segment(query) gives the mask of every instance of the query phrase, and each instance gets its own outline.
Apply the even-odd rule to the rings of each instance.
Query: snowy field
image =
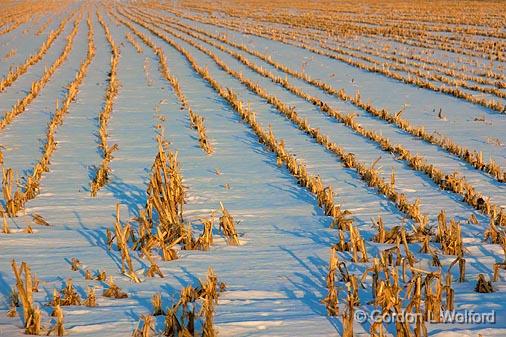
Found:
[[[0,336],[21,336],[31,327],[38,333],[56,335],[62,321],[65,335],[72,336],[369,336],[506,336],[506,328],[506,181],[506,4],[497,1],[473,2],[436,1],[432,5],[389,1],[383,9],[370,0],[338,5],[327,1],[306,2],[237,0],[217,5],[213,1],[121,2],[0,1],[0,146],[3,175],[1,204],[4,222],[0,235]],[[175,186],[184,188],[177,218],[169,221],[170,203],[151,189],[158,155],[176,154],[182,181],[179,185],[173,170],[165,178],[167,195],[173,196]],[[206,284],[209,267],[226,286],[209,309],[205,293],[188,305],[196,308],[194,332],[190,311],[177,305],[184,287]],[[53,291],[62,292],[71,279],[81,304],[57,304]],[[34,285],[17,284],[12,262],[29,266]],[[462,323],[457,318],[435,323],[427,315],[476,313]],[[213,242],[204,248],[195,243],[204,238],[206,219],[212,222]],[[129,297],[116,299],[104,296],[112,281]],[[153,316],[152,297],[160,292],[165,315]],[[410,322],[387,322],[400,310],[416,317]],[[169,327],[171,306],[180,325],[175,333]],[[31,303],[23,302],[23,291],[33,287]],[[91,288],[96,293],[96,305],[87,305]],[[376,311],[386,314],[383,322],[371,316]],[[118,227],[131,229],[122,241]],[[337,271],[331,265],[334,253],[339,262]],[[103,270],[108,278],[98,281],[95,276]],[[116,223],[116,204],[120,209],[120,223]],[[164,255],[166,245],[174,255],[170,258]],[[149,275],[155,265],[161,274]],[[225,228],[230,218],[236,228]],[[151,212],[146,225],[141,218]],[[132,263],[122,270],[122,260]],[[61,309],[64,316],[50,314]],[[40,319],[40,330],[32,322]]]

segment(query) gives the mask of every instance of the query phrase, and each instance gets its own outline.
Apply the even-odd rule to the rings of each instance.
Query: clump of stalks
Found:
[[[77,258],[73,257],[71,260],[71,270],[74,271],[78,271],[80,266],[80,262]]]
[[[4,61],[5,61],[10,58],[16,55],[17,51],[17,49],[15,48],[10,49],[7,53],[3,56]]]
[[[155,322],[153,316],[149,315],[142,315],[139,322],[138,327],[133,331],[132,336],[133,337],[149,337],[153,335],[152,333],[155,333],[154,324]]]
[[[435,238],[436,242],[440,242],[442,250],[445,254],[463,256],[463,245],[461,229],[461,225],[453,219],[451,219],[449,225],[447,222],[445,210],[441,210],[438,216],[438,223],[437,230]]]
[[[240,244],[237,232],[235,226],[235,222],[233,218],[228,211],[224,206],[221,201],[220,204],[222,215],[219,220],[219,227],[226,239],[229,245],[238,245]]]
[[[64,289],[62,289],[61,294],[57,294],[56,291],[53,301],[53,305],[69,306],[74,305],[81,305],[81,299],[75,288],[74,288],[72,279],[68,279],[66,285]]]
[[[18,292],[16,290],[12,289],[9,298],[9,309],[7,313],[7,317],[15,317],[17,314],[17,307],[19,307],[20,303],[19,296]]]
[[[198,131],[199,139],[199,144],[204,151],[208,154],[212,154],[214,151],[213,147],[210,141],[208,140],[206,132],[206,128],[204,122],[204,118],[201,116],[195,113],[190,109],[189,108],[189,113],[190,123],[192,127],[193,128]]]
[[[373,225],[377,230],[377,234],[372,238],[373,242],[380,243],[395,243],[400,234],[401,226],[395,226],[389,230],[385,230],[383,219],[380,215],[377,220],[372,220]]]
[[[179,238],[180,236],[183,218],[182,214],[185,201],[185,190],[178,160],[176,153],[166,150],[162,136],[157,136],[158,146],[158,153],[152,166],[152,170],[150,180],[147,191],[147,201],[146,208],[149,218],[152,218],[152,213],[156,211],[160,223],[160,227],[170,234],[168,238]]]
[[[15,216],[18,211],[23,207],[23,196],[21,191],[17,190],[17,188],[20,184],[19,179],[15,180],[13,171],[11,168],[5,169],[5,167],[2,167],[3,178],[2,181],[2,186],[3,198],[5,202],[5,209],[9,217]]]
[[[104,271],[97,270],[95,280],[100,281],[105,281],[107,277],[106,276],[106,272]]]
[[[96,301],[96,296],[95,289],[92,287],[88,287],[87,294],[87,298],[83,301],[83,305],[87,306],[88,307],[93,307],[97,306]]]
[[[478,277],[477,283],[475,287],[475,291],[481,293],[491,293],[495,291],[492,286],[492,285],[491,281],[486,280],[486,278],[483,274],[479,274]]]
[[[180,293],[180,299],[166,311],[165,324],[163,335],[168,337],[189,336],[216,337],[217,334],[213,324],[214,308],[217,303],[220,292],[224,291],[225,287],[224,283],[219,283],[217,277],[212,268],[209,268],[207,278],[204,282],[200,282],[200,286],[195,288],[190,285],[182,289]],[[196,321],[199,317],[203,320],[201,332],[196,331]]]
[[[195,240],[190,224],[186,226],[183,219],[183,206],[185,202],[186,187],[184,185],[177,154],[168,150],[168,143],[161,134],[157,136],[158,152],[154,160],[146,193],[147,199],[145,207],[139,211],[139,215],[135,220],[138,224],[138,228],[134,230],[130,222],[123,226],[120,221],[119,212],[119,205],[117,205],[115,227],[114,232],[107,230],[107,242],[110,249],[115,239],[122,256],[122,272],[136,282],[141,282],[133,268],[131,253],[137,251],[150,262],[150,267],[145,271],[145,275],[149,277],[159,276],[163,278],[164,276],[156,262],[156,257],[152,255],[152,250],[159,250],[162,259],[166,261],[177,259],[176,245],[181,245],[181,249],[190,250],[195,249],[208,250],[213,241],[213,216],[208,220],[203,220],[203,233]],[[232,244],[238,241],[233,219],[225,209],[223,220],[224,225],[224,234]]]
[[[430,284],[432,278],[436,277],[440,274],[428,274],[424,283],[422,274],[427,272],[410,267],[412,274],[411,280],[407,282],[405,298],[411,299],[403,310],[403,300],[400,296],[403,288],[399,281],[401,277],[397,266],[390,267],[385,256],[381,255],[382,257],[373,259],[373,265],[365,271],[362,277],[362,282],[370,272],[372,275],[372,287],[373,305],[380,308],[381,315],[404,315],[412,312],[417,313],[415,325],[413,332],[408,320],[395,320],[395,327],[398,336],[410,337],[413,336],[419,337],[426,336],[426,330],[424,322],[424,314],[432,315],[437,309],[438,296],[441,292],[436,291],[435,296]],[[371,336],[384,336],[386,332],[385,325],[387,323],[380,319],[371,324]],[[422,313],[422,291],[425,283],[426,298],[425,303],[428,309],[426,313]],[[402,279],[405,280],[405,270],[403,267],[403,272]]]
[[[115,284],[113,279],[111,275],[108,281],[107,282],[108,288],[103,290],[103,296],[111,298],[120,299],[126,298],[129,296],[124,292]]]
[[[14,259],[12,262],[12,268],[16,281],[17,294],[21,300],[21,302],[23,309],[23,318],[25,333],[31,335],[38,335],[42,332],[41,321],[41,310],[33,304],[33,283],[32,274],[28,265],[24,262],[22,262],[19,268]],[[22,276],[24,273],[24,281]]]
[[[333,246],[339,251],[348,251],[352,253],[352,258],[354,263],[361,262],[368,262],[367,252],[364,239],[362,238],[358,229],[350,223],[348,226],[349,237],[349,241],[345,241],[343,230],[339,229],[339,242]],[[359,251],[362,257],[359,259],[358,255]]]
[[[489,227],[485,230],[484,235],[484,240],[493,243],[498,244],[502,244],[505,236],[504,225],[506,222],[506,213],[502,210],[498,213],[494,212],[490,218]]]

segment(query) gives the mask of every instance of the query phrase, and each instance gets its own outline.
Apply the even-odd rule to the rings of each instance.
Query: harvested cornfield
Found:
[[[506,336],[506,48],[506,2],[492,0],[380,1],[274,1],[252,0],[102,1],[6,0],[0,2],[0,162],[1,167],[0,292],[0,336],[48,335],[57,336],[215,337],[278,336],[397,336],[401,337]]]

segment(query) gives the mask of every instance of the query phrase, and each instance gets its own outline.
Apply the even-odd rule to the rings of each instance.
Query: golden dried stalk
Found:
[[[53,331],[56,336],[64,336],[65,332],[63,320],[64,320],[63,311],[60,306],[61,305],[56,305],[53,312],[53,316],[56,317],[56,321],[53,327],[50,328],[47,334],[48,337]]]
[[[126,224],[124,228],[121,224],[120,217],[120,205],[118,202],[116,205],[116,220],[114,225],[116,242],[119,250],[121,252],[122,266],[122,273],[129,277],[133,282],[137,283],[141,282],[139,278],[135,272],[130,255],[128,244],[128,239],[130,235],[130,224]],[[125,264],[128,266],[128,272],[125,268]]]
[[[40,314],[40,310],[33,305],[33,295],[32,275],[30,269],[26,263],[22,262],[19,269],[14,259],[11,265],[16,281],[17,292],[19,295],[23,309],[23,317],[25,330],[27,334],[39,334],[41,329]],[[22,275],[24,273],[24,280],[23,282]]]
[[[50,225],[41,215],[34,213],[31,214],[33,222],[39,225],[46,226],[50,226]]]
[[[191,110],[191,108],[188,108],[190,121],[192,127],[198,132],[199,138],[199,144],[204,151],[208,154],[212,154],[214,151],[213,147],[207,137],[206,128],[204,122],[204,118]]]
[[[3,224],[2,233],[6,234],[10,234],[11,233],[9,227],[6,214],[4,213],[2,214],[3,218]]]
[[[200,237],[196,240],[195,244],[195,248],[197,249],[204,250],[208,250],[213,243],[213,232],[212,234],[214,218],[212,215],[211,219],[208,219],[202,220],[203,227],[203,231]]]
[[[240,244],[237,232],[235,226],[235,222],[233,218],[228,211],[224,206],[221,201],[220,204],[222,215],[219,220],[219,227],[226,239],[229,245],[238,245]]]
[[[154,320],[153,316],[149,315],[142,315],[139,324],[140,326],[142,321],[142,328],[137,328],[133,331],[132,336],[133,337],[148,337],[152,336],[152,332],[154,332]]]
[[[165,315],[165,314],[162,308],[161,293],[155,293],[152,297],[151,301],[153,308],[153,316],[156,316]]]
[[[339,309],[338,292],[335,283],[335,276],[338,264],[338,259],[336,250],[333,246],[330,251],[329,271],[328,272],[326,281],[327,285],[328,292],[326,297],[321,302],[325,304],[327,311],[327,316],[337,316],[339,313]]]
[[[350,290],[348,290],[348,295],[346,301],[346,311],[342,314],[343,326],[343,330],[342,337],[353,337],[354,335],[353,329],[354,313],[354,301],[353,296],[350,292]]]

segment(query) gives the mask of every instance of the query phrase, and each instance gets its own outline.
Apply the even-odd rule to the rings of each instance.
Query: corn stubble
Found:
[[[146,194],[146,206],[139,211],[139,216],[132,222],[127,222],[123,224],[120,218],[120,205],[116,204],[116,219],[113,231],[107,229],[107,239],[109,250],[115,240],[117,250],[121,253],[122,267],[121,271],[134,282],[139,283],[141,279],[136,271],[131,256],[136,251],[149,262],[149,266],[144,272],[145,277],[165,277],[157,262],[157,258],[167,261],[178,259],[177,246],[184,250],[208,250],[213,243],[214,216],[208,219],[201,220],[203,229],[201,235],[195,238],[193,233],[192,226],[185,223],[183,216],[183,207],[185,203],[186,189],[184,185],[177,153],[169,150],[167,141],[160,135],[157,136],[158,152],[153,162]],[[220,217],[220,228],[226,240],[229,245],[239,245],[238,235],[235,228],[236,222],[226,208],[221,204],[222,217]],[[137,230],[132,226],[137,222]]]
[[[453,308],[454,291],[452,285],[451,268],[457,264],[460,272],[459,281],[463,282],[465,278],[465,263],[461,224],[453,219],[448,222],[442,210],[435,233],[429,224],[427,215],[420,212],[420,200],[409,202],[404,194],[397,192],[395,188],[395,172],[388,183],[381,178],[375,162],[370,165],[359,163],[355,154],[347,153],[338,146],[332,143],[316,129],[311,128],[306,120],[299,118],[293,110],[239,73],[233,71],[213,54],[193,41],[171,31],[171,35],[178,37],[208,55],[225,71],[237,78],[258,95],[264,98],[319,143],[340,157],[345,167],[356,169],[362,179],[396,204],[399,209],[416,223],[410,232],[400,225],[387,230],[380,217],[377,222],[378,232],[373,241],[380,243],[390,243],[396,246],[384,250],[380,259],[373,259],[373,294],[377,304],[392,312],[401,313],[405,308],[421,314],[413,327],[404,322],[395,324],[399,336],[427,336],[425,322],[429,319],[437,319],[442,308]],[[244,107],[232,90],[222,88],[209,74],[205,68],[200,67],[189,53],[137,15],[132,15],[122,12],[124,16],[143,26],[181,52],[195,69],[239,114],[244,121],[255,131],[261,143],[277,154],[276,162],[280,166],[285,164],[301,185],[307,188],[318,197],[319,204],[325,211],[325,215],[333,215],[335,220],[334,227],[339,229],[339,241],[333,248],[333,257],[337,251],[350,252],[354,263],[368,262],[365,242],[348,217],[349,212],[340,210],[333,202],[333,192],[331,188],[326,188],[318,177],[309,177],[304,166],[299,166],[296,161],[292,161],[284,149],[284,142],[276,139],[272,131],[266,132],[258,124],[253,113]],[[387,151],[398,154],[399,158],[408,162],[411,168],[427,173],[441,188],[463,195],[465,201],[491,218],[491,224],[486,238],[498,242],[501,232],[496,228],[505,224],[502,212],[486,197],[479,195],[465,179],[455,174],[445,174],[418,155],[413,155],[401,147],[390,144],[388,139],[364,129],[355,122],[353,115],[342,115],[330,109],[322,102],[306,95],[282,79],[272,77],[275,81],[321,107],[323,111],[340,120],[347,126],[377,142]],[[329,275],[326,281],[330,291],[324,301],[330,314],[339,314],[337,292],[334,288],[337,269],[341,272],[342,277],[347,283],[348,293],[345,303],[346,309],[343,313],[345,335],[353,336],[353,311],[358,302],[358,283],[355,277],[347,272],[346,264],[331,256]],[[483,169],[482,165],[474,161],[483,162],[479,155],[453,145],[447,139],[430,136],[405,124],[398,113],[389,121],[428,141],[472,163],[477,168]],[[421,251],[431,254],[433,267],[440,268],[437,272],[427,271],[415,267],[416,259],[409,247],[409,243],[421,243]],[[438,253],[430,243],[439,243],[444,254],[457,256],[444,278],[442,274]],[[358,93],[355,97],[347,96],[341,90],[334,93],[368,111],[372,111],[389,119],[389,115],[364,103]],[[383,323],[374,323],[371,335],[383,335],[386,331]],[[406,292],[413,300],[404,304],[399,295],[403,288],[400,278],[407,288]],[[499,181],[503,180],[500,171],[484,169]],[[471,217],[468,222],[477,224],[477,217]],[[268,77],[268,72],[255,68]],[[380,278],[382,270],[385,278]]]
[[[429,68],[423,63],[412,63],[407,67],[405,58],[400,60],[396,53],[387,55],[385,60],[379,60],[375,57],[385,57],[384,53],[371,51],[369,45],[365,48],[357,48],[346,43],[349,39],[344,38],[349,32],[336,31],[327,25],[328,21],[318,23],[319,18],[309,16],[302,18],[292,13],[283,15],[277,13],[275,23],[283,22],[294,28],[287,30],[279,29],[272,26],[265,26],[266,21],[262,15],[269,17],[272,13],[265,13],[245,6],[241,14],[247,17],[254,13],[260,13],[260,20],[251,25],[242,24],[244,19],[238,13],[236,8],[227,13],[232,14],[228,19],[212,17],[192,16],[165,6],[164,9],[176,15],[192,20],[215,25],[243,33],[251,34],[303,48],[313,53],[332,58],[364,70],[382,74],[399,81],[460,98],[476,104],[482,105],[493,110],[504,113],[506,108],[501,100],[491,99],[481,94],[470,93],[468,90],[491,93],[499,97],[505,94],[496,88],[468,84],[466,75],[461,75],[459,79],[450,79],[437,73],[423,71]],[[437,37],[426,34],[415,35],[421,40],[408,43],[424,48],[433,48],[492,59],[504,59],[503,53],[497,50],[493,51],[483,48],[483,44],[473,45],[472,50],[458,46],[447,37],[427,43],[427,39],[433,39]],[[449,61],[441,68],[437,70],[451,77],[455,76],[456,71],[449,71],[444,68],[456,66]],[[322,25],[320,34],[305,29],[302,33],[296,28],[307,28],[306,24],[313,28]],[[344,48],[335,46],[335,44],[328,44],[329,37],[333,39],[341,39]],[[406,35],[396,36],[400,31],[391,34],[402,43],[406,42]],[[363,28],[357,32],[352,29],[352,34],[367,34],[371,33]],[[319,42],[321,46],[316,46],[308,41],[309,36]],[[464,39],[461,43],[470,44],[469,39]],[[381,33],[375,32],[382,36],[384,27],[380,27]],[[431,59],[431,63],[438,63],[436,59]],[[280,7],[269,10],[278,11]],[[498,88],[504,87],[501,82]],[[414,57],[411,52],[408,57]],[[416,36],[408,33],[411,37]]]
[[[55,111],[48,125],[46,136],[46,141],[43,147],[42,155],[38,160],[33,168],[31,175],[24,178],[23,184],[20,180],[14,180],[14,175],[11,169],[3,170],[3,179],[2,183],[5,209],[5,211],[2,206],[2,213],[6,212],[9,217],[15,217],[24,207],[26,202],[36,197],[39,192],[40,182],[43,174],[49,171],[50,160],[57,146],[55,135],[58,128],[63,122],[65,115],[68,113],[70,105],[74,102],[79,90],[81,84],[87,73],[90,64],[95,55],[94,33],[93,26],[90,16],[88,16],[87,21],[88,28],[87,53],[84,60],[82,61],[73,81],[67,87],[67,91],[61,108],[57,99]],[[78,21],[77,20],[73,30],[75,36],[77,32]],[[72,45],[72,41],[73,37],[69,37],[69,49]],[[68,54],[70,50],[65,49]]]
[[[189,285],[181,290],[179,296],[179,300],[165,310],[163,310],[161,302],[161,294],[155,294],[152,299],[153,309],[153,315],[142,315],[137,328],[133,332],[132,337],[147,337],[156,335],[160,335],[170,337],[191,336],[208,337],[216,337],[217,333],[213,323],[215,307],[218,303],[218,298],[221,292],[225,291],[226,286],[223,282],[219,282],[217,277],[212,268],[209,268],[207,278],[196,287]],[[165,316],[164,330],[159,332],[155,331],[154,324],[154,316]],[[196,329],[200,325],[200,330]]]
[[[242,119],[256,134],[260,143],[276,155],[276,165],[287,169],[297,182],[315,197],[324,214],[332,218],[330,227],[336,229],[337,242],[331,246],[328,272],[326,280],[327,294],[322,301],[329,316],[342,316],[343,336],[353,337],[354,310],[360,305],[359,292],[367,278],[372,279],[372,305],[385,314],[417,313],[415,322],[394,322],[396,334],[402,337],[427,337],[427,322],[439,322],[441,311],[455,309],[452,268],[458,268],[458,282],[465,282],[466,251],[462,237],[462,222],[447,218],[444,209],[439,214],[435,227],[429,225],[428,216],[420,211],[420,200],[408,201],[406,195],[396,190],[395,171],[389,181],[382,178],[377,165],[380,158],[368,165],[359,161],[355,154],[347,152],[297,114],[295,110],[240,73],[234,71],[209,50],[176,32],[182,31],[233,56],[251,69],[318,107],[325,114],[337,120],[355,132],[380,145],[383,150],[406,162],[410,168],[427,174],[441,189],[460,194],[465,202],[489,217],[489,226],[484,232],[485,241],[502,246],[505,258],[503,262],[495,263],[493,279],[489,281],[484,273],[477,276],[475,290],[479,293],[495,292],[492,282],[498,281],[500,271],[506,269],[506,240],[503,229],[506,224],[506,215],[503,209],[475,190],[473,185],[456,173],[446,173],[421,156],[358,124],[353,113],[347,115],[333,109],[326,103],[294,86],[285,78],[277,76],[238,53],[202,36],[206,36],[247,52],[272,65],[277,69],[323,90],[346,102],[454,155],[489,174],[500,183],[506,182],[506,172],[491,158],[487,164],[482,153],[454,143],[450,138],[428,132],[422,127],[413,126],[401,117],[403,110],[393,114],[365,102],[358,91],[354,97],[323,82],[311,78],[304,71],[298,72],[272,60],[270,56],[251,50],[220,35],[215,35],[155,14],[156,25],[148,23],[146,12],[120,10],[121,15],[139,24],[183,54],[197,73],[210,84],[219,95],[227,100]],[[415,225],[409,230],[403,225],[386,228],[381,216],[372,222],[378,233],[372,238],[380,257],[369,257],[366,243],[348,210],[342,210],[335,200],[336,195],[331,186],[326,186],[319,176],[311,175],[302,161],[286,151],[284,141],[276,138],[271,128],[265,130],[256,120],[255,113],[245,106],[232,90],[224,88],[184,49],[157,29],[162,24],[172,28],[163,30],[181,39],[209,56],[225,71],[239,80],[255,94],[265,99],[296,126],[337,157],[345,168],[354,169],[362,180],[397,206]],[[177,248],[188,250],[208,250],[213,243],[214,211],[209,219],[201,219],[203,231],[197,238],[183,216],[186,192],[177,153],[173,153],[160,135],[157,139],[158,151],[153,163],[146,192],[146,204],[136,219],[122,222],[120,218],[120,205],[116,204],[116,219],[113,230],[106,230],[109,249],[114,245],[121,255],[121,272],[135,282],[142,282],[134,266],[135,254],[146,259],[150,266],[143,272],[146,277],[165,277],[157,262],[178,259]],[[152,296],[153,313],[142,316],[132,336],[216,336],[213,319],[219,293],[226,287],[219,283],[213,270],[209,267],[207,280],[195,288],[191,285],[182,289],[177,303],[164,309],[161,292]],[[60,336],[65,334],[62,306],[75,305],[97,306],[94,287],[88,287],[86,299],[82,301],[70,278],[61,292],[55,289],[52,300],[54,323],[47,331],[41,324],[41,311],[33,303],[33,292],[37,291],[38,281],[24,261],[19,268],[13,260],[12,267],[16,280],[16,288],[11,295],[9,317],[17,315],[16,307],[22,306],[25,333],[35,335],[45,333]],[[48,171],[49,160],[56,146],[54,134],[75,95],[94,52],[92,25],[88,17],[89,34],[87,58],[69,88],[69,93],[61,109],[57,101],[55,116],[49,125],[42,159],[36,164],[33,176],[17,180],[12,169],[4,167],[2,184],[5,207],[2,211],[4,235],[11,233],[6,216],[13,217],[24,208],[25,202],[37,196],[42,173]],[[458,87],[481,91],[485,88],[473,86],[463,81],[464,73],[455,73],[459,81],[410,69],[408,65],[390,64],[394,70],[403,70],[416,76],[405,78],[386,67],[368,66],[354,59],[356,55],[327,47],[338,54],[332,57],[366,70],[373,71],[419,86],[446,93],[502,112],[506,110],[499,102],[464,93]],[[109,164],[118,145],[109,146],[107,142],[107,123],[119,85],[116,74],[119,52],[103,19],[97,11],[98,19],[112,48],[111,69],[104,107],[99,116],[99,133],[102,162],[90,187],[92,197],[108,182]],[[214,150],[208,138],[204,118],[192,110],[175,76],[170,73],[163,50],[127,21],[113,14],[111,18],[117,25],[124,24],[158,56],[160,72],[172,86],[182,106],[188,113],[191,128],[197,131],[200,146],[205,153],[212,154]],[[0,128],[4,128],[30,104],[69,52],[78,24],[76,20],[63,53],[39,81],[33,83],[29,95],[15,105],[0,122]],[[63,28],[68,16],[48,37],[37,54],[26,60],[24,65],[9,72],[7,79],[0,80],[0,92],[10,85],[32,65],[39,61]],[[228,245],[240,245],[235,219],[220,201],[221,215],[218,220],[218,229],[223,235]],[[292,43],[321,55],[332,55],[297,38],[298,32],[267,32],[254,26],[247,31]],[[84,277],[106,282],[103,296],[117,299],[129,297],[102,271],[94,278],[87,269]],[[431,255],[433,271],[422,269],[411,249],[411,243],[420,244],[420,252]],[[370,325],[370,336],[386,336],[389,330],[388,322],[376,321]],[[365,271],[361,276],[349,273],[347,261],[356,264],[364,264]],[[138,53],[144,52],[136,39],[128,32],[125,37]],[[161,332],[156,332],[155,316],[165,316],[165,329]],[[444,274],[440,254],[455,257]],[[442,87],[426,82],[423,78],[455,85],[455,88]],[[51,225],[39,215],[32,214],[34,223],[45,226]],[[80,261],[73,257],[70,268],[77,272],[80,268]],[[468,222],[477,225],[478,221],[473,214]],[[282,17],[296,27],[301,23]],[[499,90],[487,89],[489,93],[502,95]],[[368,55],[374,53],[372,48],[363,51]],[[46,30],[50,20],[38,30]],[[229,27],[245,29],[228,22]],[[340,302],[340,289],[346,295]],[[29,225],[24,232],[33,233]],[[440,109],[439,120],[445,120]]]
[[[273,66],[277,69],[319,88],[343,101],[351,103],[362,110],[395,126],[404,130],[416,137],[420,138],[429,143],[434,144],[468,162],[476,168],[487,172],[500,182],[506,182],[506,174],[492,157],[488,163],[483,159],[483,153],[478,151],[466,148],[456,143],[448,137],[442,136],[440,134],[431,132],[422,127],[416,126],[412,126],[408,120],[401,117],[403,110],[396,113],[391,113],[383,109],[379,109],[370,104],[370,100],[362,100],[359,94],[353,95],[347,94],[343,88],[337,89],[331,85],[322,81],[316,79],[312,79],[307,73],[294,70],[281,63],[274,61],[271,56],[249,48],[246,45],[237,43],[228,39],[225,35],[217,35],[198,28],[194,26],[192,27],[165,17],[155,16],[157,21],[167,23],[173,27],[177,27],[178,30],[182,30],[188,34],[214,46],[230,54],[256,71],[264,75],[269,74],[265,69],[257,67],[241,55],[233,51],[202,37],[203,35],[219,41],[246,52]],[[287,79],[278,76],[275,81],[281,84],[288,83]],[[197,32],[202,35],[198,36],[194,33]]]
[[[413,154],[404,146],[397,144],[392,144],[389,139],[374,131],[366,129],[353,119],[357,116],[355,114],[345,115],[332,108],[326,103],[315,97],[309,95],[300,89],[290,84],[287,79],[274,75],[267,70],[254,64],[242,55],[231,51],[218,44],[204,40],[212,45],[227,52],[258,73],[280,84],[293,93],[305,99],[320,108],[322,112],[337,120],[361,135],[379,144],[382,150],[396,155],[398,159],[406,161],[410,167],[427,175],[444,190],[449,190],[462,196],[465,202],[490,217],[494,214],[502,211],[499,206],[491,203],[490,198],[482,195],[463,177],[455,173],[447,174],[433,164],[428,163],[422,156]],[[363,180],[367,181],[370,186],[377,187],[381,193],[386,195],[393,201],[399,204],[400,210],[404,212],[408,211],[410,216],[417,221],[426,221],[418,216],[416,203],[409,205],[404,194],[397,196],[397,192],[393,190],[393,183],[389,190],[376,173],[373,164],[369,172],[364,170],[363,164],[359,163],[354,155],[346,152],[343,148],[331,142],[326,135],[322,134],[317,130],[310,127],[307,121],[298,117],[295,111],[276,97],[271,95],[257,84],[245,78],[242,74],[231,69],[212,52],[191,40],[171,30],[164,28],[162,29],[190,44],[208,55],[224,70],[238,79],[252,91],[264,98],[279,111],[320,144],[340,157],[346,167],[357,169]],[[144,26],[160,37],[165,38],[156,30],[145,25]],[[358,92],[354,99],[360,102],[360,96]],[[169,44],[174,44],[172,40],[164,38]]]
[[[105,31],[106,39],[112,51],[111,63],[109,75],[109,82],[105,97],[105,103],[99,115],[99,149],[102,156],[102,161],[100,165],[96,170],[94,178],[90,184],[90,192],[92,197],[95,197],[100,189],[106,185],[109,180],[110,168],[110,163],[113,158],[112,153],[118,150],[118,144],[109,145],[107,139],[107,127],[113,107],[113,103],[119,91],[119,81],[117,78],[117,69],[120,56],[120,52],[118,47],[114,41],[107,25],[100,14],[96,12],[99,22]]]
[[[207,136],[206,128],[204,124],[204,118],[195,112],[192,108],[187,98],[182,89],[177,77],[172,74],[169,69],[167,59],[162,49],[158,46],[148,37],[137,29],[130,23],[122,19],[111,13],[111,16],[117,19],[127,27],[138,37],[143,41],[145,45],[152,49],[155,54],[157,55],[159,63],[159,70],[162,76],[168,81],[181,104],[181,108],[188,111],[189,118],[191,127],[198,132],[200,146],[205,153],[209,155],[214,152],[213,146]]]

